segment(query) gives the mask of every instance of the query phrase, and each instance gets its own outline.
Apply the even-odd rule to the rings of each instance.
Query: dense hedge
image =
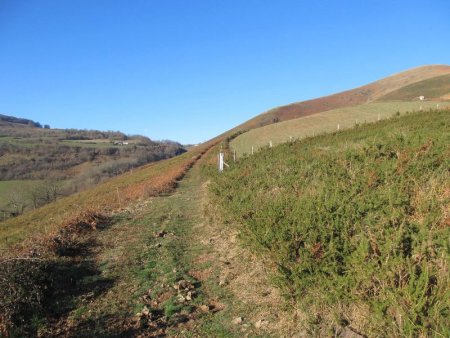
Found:
[[[289,295],[294,297],[306,316],[311,333],[335,333],[337,329],[345,326],[356,332],[371,336],[433,336],[437,334],[450,337],[450,280],[449,276],[450,246],[450,111],[432,111],[361,126],[352,130],[313,138],[264,150],[253,156],[242,159],[223,174],[216,174],[210,186],[217,202],[223,207],[225,218],[231,223],[240,225],[242,238],[260,252],[271,257],[279,268],[278,280]]]

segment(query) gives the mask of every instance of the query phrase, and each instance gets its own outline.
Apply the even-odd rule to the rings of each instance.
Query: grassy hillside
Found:
[[[75,178],[71,168],[84,163],[90,163],[91,175],[103,177],[113,176],[113,172],[123,172],[130,168],[158,160],[171,157],[184,151],[181,145],[174,142],[156,142],[142,136],[130,137],[118,132],[109,132],[74,130],[62,130],[38,128],[19,125],[11,126],[0,126],[0,180],[23,179],[42,179],[51,177],[59,179],[66,179]],[[110,167],[109,173],[106,167]]]
[[[438,99],[442,98],[446,99],[446,95],[450,94],[450,74],[440,76],[429,79],[412,84],[399,89],[384,96],[379,99],[381,101],[404,100],[418,100],[418,96],[425,96],[426,99]]]
[[[290,141],[290,138],[299,139],[327,132],[337,131],[338,125],[340,129],[349,128],[362,123],[375,121],[393,116],[398,112],[403,113],[414,110],[419,111],[421,106],[423,110],[427,110],[431,108],[436,108],[436,102],[374,102],[368,104],[352,107],[341,108],[328,111],[301,118],[277,123],[254,129],[240,135],[231,142],[231,147],[241,156],[246,153],[250,154],[253,145],[255,151],[268,145],[271,140],[274,145]],[[440,102],[440,107],[450,106],[449,102]]]
[[[17,118],[17,117],[0,114],[0,126],[21,126],[35,128],[42,128],[42,125],[38,122],[36,122],[32,120],[24,118]],[[45,127],[50,127],[46,125]]]
[[[361,87],[335,94],[319,98],[277,107],[259,115],[237,127],[233,130],[244,130],[256,128],[279,121],[284,121],[306,116],[329,110],[346,107],[359,105],[374,101],[384,96],[405,86],[421,81],[443,75],[450,74],[450,66],[444,65],[430,65],[415,68],[396,74]]]
[[[450,336],[450,314],[449,272],[450,264],[450,172],[450,110],[413,114],[358,127],[354,129],[307,139],[264,150],[253,156],[244,158],[220,175],[215,175],[210,187],[228,222],[239,227],[243,241],[262,255],[271,259],[278,267],[277,282],[288,296],[295,299],[302,313],[306,314],[311,335],[332,336],[340,326],[368,336]]]
[[[168,141],[156,142],[142,136],[128,136],[119,132],[104,132],[93,130],[59,129],[41,128],[39,124],[30,120],[0,115],[0,182],[16,182],[12,190],[0,189],[0,200],[15,200],[14,206],[6,208],[0,203],[0,208],[3,212],[0,219],[14,216],[43,205],[53,201],[57,198],[85,190],[114,176],[143,165],[183,153],[185,149],[178,143]],[[45,180],[47,184],[35,189],[20,189],[19,183],[25,180],[33,181],[40,180]]]

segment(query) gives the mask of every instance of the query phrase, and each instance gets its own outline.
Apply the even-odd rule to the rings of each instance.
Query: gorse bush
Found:
[[[308,316],[311,333],[329,334],[344,326],[370,336],[405,336],[450,335],[450,280],[449,276],[450,246],[450,111],[434,111],[421,114],[415,114],[363,126],[348,131],[321,136],[264,150],[253,156],[244,158],[221,175],[216,174],[210,186],[228,221],[241,225],[241,235],[244,241],[272,259],[279,271],[277,280]]]

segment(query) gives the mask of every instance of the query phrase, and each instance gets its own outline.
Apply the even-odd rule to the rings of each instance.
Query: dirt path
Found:
[[[222,225],[215,215],[216,211],[207,201],[207,183],[202,176],[199,165],[195,165],[180,183],[176,192],[170,195],[148,199],[114,215],[112,225],[96,234],[96,244],[89,256],[85,257],[98,273],[80,280],[80,284],[93,285],[97,282],[108,281],[98,294],[87,288],[72,299],[71,311],[50,330],[43,330],[43,335],[74,337],[86,336],[107,337],[122,336],[157,337],[161,336],[194,337],[216,336],[229,337],[256,336],[294,336],[295,328],[287,323],[297,322],[269,280],[271,269],[269,265],[253,256],[245,249],[240,247],[236,237],[237,233],[231,227]]]
[[[289,305],[287,301],[281,297],[278,289],[274,287],[270,278],[274,276],[274,267],[269,263],[254,255],[240,244],[236,227],[224,224],[221,220],[217,208],[208,200],[207,187],[208,183],[202,179],[198,195],[204,211],[202,221],[193,227],[192,245],[199,247],[198,253],[193,259],[192,265],[194,270],[189,272],[201,281],[204,286],[204,291],[209,297],[213,304],[220,304],[221,312],[200,322],[199,326],[200,330],[210,325],[221,325],[237,336],[244,337],[251,336],[302,337],[306,334],[300,330],[298,316]]]

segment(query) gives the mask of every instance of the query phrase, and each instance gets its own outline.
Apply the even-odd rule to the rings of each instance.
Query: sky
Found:
[[[450,4],[448,0],[409,1],[355,0],[346,1],[222,0],[71,0],[0,0],[0,113],[31,119],[55,128],[119,130],[129,134],[142,134],[156,140],[171,139],[187,144],[205,141],[273,107],[326,95],[363,85],[394,73],[425,64],[450,64]]]

